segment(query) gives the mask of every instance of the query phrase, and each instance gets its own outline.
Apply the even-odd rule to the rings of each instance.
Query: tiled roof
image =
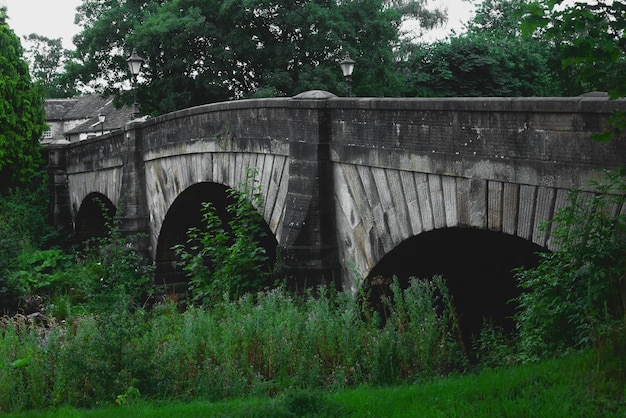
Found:
[[[64,119],[66,114],[78,103],[78,99],[74,98],[69,99],[49,99],[45,101],[45,111],[47,120],[60,120]]]
[[[124,107],[117,110],[113,104],[113,98],[107,98],[96,95],[87,95],[85,96],[80,96],[69,99],[52,99],[46,100],[45,107],[47,120],[86,120],[86,121],[70,130],[63,133],[66,134],[71,134],[87,132],[99,132],[102,128],[99,122],[99,114],[105,115],[104,130],[108,131],[121,128],[130,121],[131,109]]]

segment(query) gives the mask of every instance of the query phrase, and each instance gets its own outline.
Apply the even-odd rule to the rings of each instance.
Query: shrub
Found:
[[[154,292],[154,288],[151,276],[153,268],[135,249],[130,239],[122,234],[120,230],[120,220],[118,216],[112,218],[107,215],[108,211],[103,207],[105,225],[108,232],[105,236],[90,239],[83,248],[75,254],[76,263],[69,273],[73,276],[72,286],[77,302],[85,303],[91,309],[99,310],[123,301],[131,307],[143,306]]]
[[[140,306],[153,291],[151,276],[151,268],[120,234],[118,219],[107,219],[109,233],[106,237],[93,239],[85,250],[69,253],[57,248],[53,249],[41,249],[31,246],[24,247],[14,258],[10,269],[5,274],[7,283],[18,297],[20,310],[27,313],[36,311],[43,312],[48,308],[62,319],[70,315],[72,304],[83,304],[91,310],[99,310],[122,300],[134,306]]]
[[[73,258],[59,249],[39,250],[30,248],[22,250],[24,251],[17,256],[15,270],[10,273],[8,277],[11,284],[25,299],[37,295],[50,295],[54,292],[67,291],[70,279],[67,274],[73,263]]]
[[[570,205],[560,210],[551,222],[542,226],[544,230],[550,228],[553,239],[557,240],[558,248],[553,253],[540,254],[540,262],[536,268],[516,271],[517,280],[524,291],[519,299],[520,310],[517,316],[521,355],[524,360],[565,352],[570,349],[588,348],[599,341],[607,329],[624,320],[626,301],[626,214],[620,211],[626,202],[624,177],[617,174],[607,174],[607,182],[597,186],[600,192],[592,196],[574,192],[569,195]]]
[[[397,356],[397,360],[392,363],[399,368],[398,373],[404,379],[419,376],[437,374],[443,375],[466,367],[467,357],[465,353],[453,302],[442,276],[436,276],[431,279],[411,279],[408,289],[401,290],[398,280],[394,278],[392,286],[392,299],[386,299],[391,315],[386,324],[385,331],[392,334],[393,342],[390,352]]]
[[[226,208],[232,218],[226,227],[218,216],[212,203],[203,203],[202,214],[203,228],[191,227],[187,233],[188,239],[186,245],[180,244],[173,247],[190,279],[190,289],[193,302],[209,306],[225,300],[235,300],[240,296],[250,292],[254,293],[270,284],[271,270],[268,266],[268,257],[265,249],[260,243],[260,239],[266,235],[262,227],[263,220],[259,212],[263,205],[259,182],[256,178],[259,169],[252,168],[247,170],[246,181],[240,184],[240,190],[230,189],[227,195],[235,201]]]
[[[24,290],[20,284],[9,279],[10,275],[23,264],[23,260],[17,260],[24,251],[30,254],[37,250],[50,248],[53,241],[62,242],[57,230],[47,224],[48,198],[45,181],[37,184],[31,189],[17,188],[9,191],[5,194],[0,196],[0,314],[16,310],[18,302],[23,295]]]
[[[473,349],[472,354],[479,365],[484,368],[491,368],[496,367],[509,366],[517,362],[517,337],[506,332],[500,327],[495,325],[492,321],[484,320],[479,335],[473,343]]]

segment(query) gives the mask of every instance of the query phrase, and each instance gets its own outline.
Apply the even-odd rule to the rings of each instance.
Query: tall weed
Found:
[[[240,296],[266,288],[271,282],[271,269],[268,265],[268,258],[266,250],[259,242],[266,235],[261,225],[263,220],[259,212],[264,206],[258,178],[258,168],[249,168],[246,174],[246,180],[240,184],[240,189],[229,189],[228,197],[235,202],[227,206],[227,211],[233,218],[225,225],[216,212],[214,205],[210,202],[202,203],[202,227],[192,227],[187,232],[187,243],[175,245],[173,248],[190,280],[189,284],[192,300],[196,303],[208,306],[219,303],[224,299],[235,300]]]
[[[403,378],[434,374],[445,374],[466,366],[467,357],[465,354],[453,301],[443,280],[439,275],[429,280],[411,279],[408,289],[402,290],[396,278],[392,285],[393,300],[386,299],[391,315],[384,330],[391,331],[396,340],[394,353],[397,357],[395,364],[399,367],[398,374]]]
[[[462,354],[453,329],[446,329],[455,322],[449,312],[441,281],[435,280],[426,284],[416,281],[406,290],[396,289],[395,297],[402,306],[395,310],[385,325],[367,320],[356,298],[350,294],[320,289],[313,295],[296,295],[277,289],[253,295],[248,294],[233,302],[223,301],[218,308],[191,307],[181,314],[171,302],[156,306],[148,311],[121,301],[97,312],[38,328],[26,337],[7,323],[1,327],[0,344],[4,360],[0,388],[3,411],[54,405],[72,405],[84,407],[114,403],[125,404],[140,396],[151,399],[201,399],[218,400],[236,397],[275,396],[295,390],[336,389],[366,384],[378,385],[401,382],[412,382],[458,370],[462,365]],[[22,359],[27,362],[25,370],[11,368],[12,362]]]

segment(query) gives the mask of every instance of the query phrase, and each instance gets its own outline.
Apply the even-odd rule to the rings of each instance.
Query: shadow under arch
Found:
[[[202,204],[208,202],[212,203],[225,228],[232,217],[226,208],[235,201],[228,194],[230,188],[222,184],[210,182],[201,182],[193,185],[186,189],[177,197],[168,210],[163,222],[159,235],[155,257],[155,285],[165,285],[169,292],[176,294],[185,294],[188,286],[188,279],[185,273],[178,264],[179,260],[172,248],[176,245],[186,243],[188,229],[192,227],[202,228]],[[276,261],[278,244],[276,239],[266,222],[262,221],[262,225],[265,235],[261,240],[260,244],[265,250],[268,257],[267,268],[272,268]]]
[[[467,348],[471,349],[472,337],[479,334],[484,318],[492,321],[494,325],[501,327],[506,333],[514,330],[515,324],[512,317],[517,307],[513,300],[521,294],[511,270],[518,267],[535,267],[539,261],[538,252],[544,252],[548,250],[527,240],[500,232],[480,229],[456,227],[429,231],[407,239],[386,255],[372,270],[366,279],[366,283],[371,284],[370,303],[380,309],[380,295],[390,295],[389,280],[385,280],[383,285],[374,285],[372,279],[381,277],[387,279],[396,275],[402,288],[408,287],[410,277],[425,279],[438,275],[442,275],[453,298],[464,342]]]
[[[108,236],[110,232],[111,223],[116,213],[116,209],[113,203],[103,194],[94,192],[87,195],[81,204],[76,216],[74,232],[76,238],[79,243],[83,243],[94,238],[104,238]]]

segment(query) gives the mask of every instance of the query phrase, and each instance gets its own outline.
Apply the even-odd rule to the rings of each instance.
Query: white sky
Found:
[[[79,32],[79,27],[74,24],[74,17],[76,13],[76,8],[83,0],[0,0],[0,5],[7,6],[8,24],[21,39],[25,36],[34,33],[53,39],[59,38],[63,38],[63,44],[66,49],[74,49],[72,42],[72,36]]]
[[[72,36],[79,32],[80,28],[74,24],[75,10],[77,6],[81,4],[83,0],[0,0],[0,5],[6,6],[10,26],[21,39],[29,34],[34,33],[53,39],[63,38],[63,44],[66,49],[74,49],[72,42]],[[431,3],[448,9],[448,23],[446,27],[438,29],[426,37],[427,40],[440,39],[448,35],[451,29],[460,32],[464,23],[468,21],[474,8],[470,0],[430,0]]]

